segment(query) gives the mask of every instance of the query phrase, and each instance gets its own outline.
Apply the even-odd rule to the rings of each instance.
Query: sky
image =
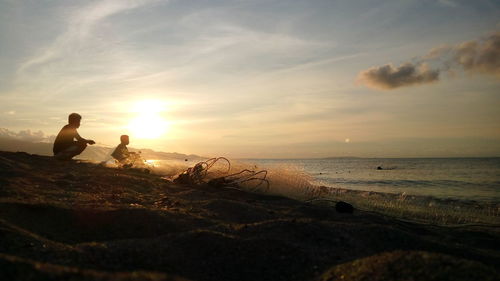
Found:
[[[449,157],[500,156],[500,2],[487,0],[445,0],[345,1],[201,0],[118,0],[84,1],[48,0],[44,1],[0,0],[0,134],[26,139],[50,141],[67,122],[67,115],[75,111],[83,116],[79,134],[104,146],[117,146],[121,134],[130,134],[130,146],[179,153],[242,158],[308,158],[346,156],[369,157]]]

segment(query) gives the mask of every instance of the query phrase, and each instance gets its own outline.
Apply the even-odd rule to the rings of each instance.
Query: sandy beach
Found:
[[[78,161],[57,161],[51,157],[0,151],[0,280],[7,280],[475,280],[500,280],[496,269],[500,264],[500,229],[494,226],[468,225],[450,227],[404,221],[391,217],[355,209],[354,214],[338,213],[331,207],[303,202],[283,197],[208,186],[186,186],[174,184],[158,176],[131,169],[116,169]]]

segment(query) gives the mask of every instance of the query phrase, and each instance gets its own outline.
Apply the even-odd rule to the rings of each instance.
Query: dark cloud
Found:
[[[419,65],[415,65],[411,63],[406,63],[398,67],[395,67],[389,64],[387,65],[372,68],[364,71],[359,74],[359,80],[369,87],[380,89],[391,89],[418,84],[430,83],[439,80],[439,71],[429,69],[425,64]]]
[[[472,73],[493,75],[500,79],[500,32],[496,32],[483,39],[468,41],[452,46],[445,45],[434,48],[426,55],[420,58],[420,63],[405,63],[398,67],[395,67],[389,64],[378,67],[374,67],[360,72],[358,79],[368,87],[379,89],[388,90],[406,86],[418,85],[438,81],[440,72],[446,72],[454,77],[457,71],[462,71]],[[433,65],[437,65],[435,69],[429,69],[426,63],[433,63]]]
[[[459,44],[454,49],[454,62],[463,67],[463,70],[483,74],[491,74],[500,78],[500,32],[496,32],[485,39],[481,41],[470,41]]]

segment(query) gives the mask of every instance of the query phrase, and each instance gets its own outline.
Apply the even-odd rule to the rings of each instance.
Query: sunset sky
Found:
[[[3,134],[34,140],[45,140],[65,126],[69,112],[79,112],[83,117],[79,132],[83,137],[93,139],[100,145],[115,146],[121,134],[130,134],[132,147],[200,155],[251,158],[289,158],[338,156],[395,157],[500,156],[500,2],[484,0],[307,1],[215,0],[205,1],[175,0],[169,1],[135,0],[73,1],[62,0],[38,1],[0,0],[0,126]]]

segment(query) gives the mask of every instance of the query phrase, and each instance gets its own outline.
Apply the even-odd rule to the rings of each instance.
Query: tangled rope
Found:
[[[206,184],[217,187],[245,188],[254,191],[268,191],[269,187],[269,181],[266,179],[267,175],[267,170],[256,171],[245,169],[237,173],[229,174],[231,167],[230,161],[224,157],[220,157],[216,158],[212,158],[205,161],[199,162],[174,178],[174,183],[191,185],[192,184],[197,185]],[[223,175],[207,180],[208,172],[218,161],[223,161],[227,162],[227,169],[222,171],[217,172]]]

